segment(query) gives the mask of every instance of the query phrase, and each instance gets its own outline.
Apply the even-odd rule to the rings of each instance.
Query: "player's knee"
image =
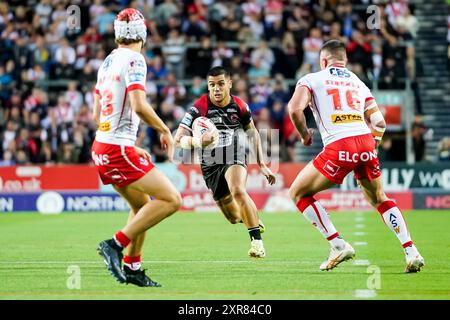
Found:
[[[245,188],[238,186],[239,187],[234,187],[230,188],[230,191],[234,199],[239,203],[244,202],[247,195]]]
[[[170,194],[168,201],[170,209],[170,213],[173,213],[177,211],[181,208],[182,202],[182,198],[180,193],[178,192]]]
[[[303,195],[300,191],[296,189],[291,187],[289,190],[289,195],[291,199],[292,199],[294,203],[297,203],[303,196]]]
[[[376,208],[381,204],[389,199],[384,192],[378,192],[368,199],[370,204],[374,207]]]

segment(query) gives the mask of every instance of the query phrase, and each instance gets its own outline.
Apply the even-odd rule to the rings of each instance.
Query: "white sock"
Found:
[[[383,220],[388,227],[393,231],[404,248],[408,247],[413,245],[406,223],[403,216],[401,212],[393,200],[387,200],[378,206],[378,210],[381,215]]]
[[[304,217],[314,225],[319,231],[330,243],[330,245],[336,248],[342,249],[345,245],[345,241],[340,237],[336,229],[332,223],[328,214],[321,204],[312,197],[306,197],[299,200],[297,204],[297,208],[302,212]]]
[[[141,269],[141,262],[135,262],[131,263],[124,263],[124,265],[131,269],[131,270],[136,271]]]

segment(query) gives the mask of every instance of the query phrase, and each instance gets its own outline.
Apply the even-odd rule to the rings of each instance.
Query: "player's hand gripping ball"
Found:
[[[192,127],[193,131],[193,138],[201,148],[213,148],[217,145],[219,138],[219,134],[217,129],[213,122],[209,119],[205,117],[199,117],[194,120]]]

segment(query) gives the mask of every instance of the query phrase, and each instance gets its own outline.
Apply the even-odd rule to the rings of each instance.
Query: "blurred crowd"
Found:
[[[98,68],[111,50],[115,48],[113,22],[118,11],[125,7],[134,7],[143,13],[148,23],[148,38],[143,52],[148,65],[147,90],[149,100],[170,129],[175,130],[187,107],[206,91],[204,78],[209,68],[216,65],[228,67],[233,76],[233,92],[249,103],[258,129],[275,128],[280,130],[282,141],[281,152],[283,161],[294,161],[294,144],[299,139],[286,112],[286,105],[296,81],[301,76],[319,69],[318,58],[320,46],[329,39],[340,39],[346,44],[350,67],[370,88],[375,80],[380,89],[404,89],[404,78],[415,79],[414,53],[414,41],[417,31],[417,20],[412,13],[413,7],[403,0],[375,1],[380,9],[381,19],[369,19],[366,9],[373,1],[325,0],[269,0],[223,1],[201,0],[185,1],[167,0],[103,1],[12,0],[0,3],[0,135],[1,139],[0,160],[2,165],[31,163],[84,163],[90,161],[90,147],[96,128],[91,119],[94,87]],[[164,161],[164,156],[152,129],[142,125],[136,144],[150,149],[158,161]],[[76,5],[74,10],[65,10],[70,5]]]

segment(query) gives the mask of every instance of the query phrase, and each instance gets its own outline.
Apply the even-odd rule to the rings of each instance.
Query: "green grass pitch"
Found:
[[[425,259],[426,265],[422,272],[415,274],[404,274],[404,256],[396,237],[384,224],[376,212],[359,213],[355,212],[332,213],[333,221],[343,237],[355,246],[356,258],[329,272],[323,272],[317,269],[328,253],[328,245],[318,232],[298,213],[263,213],[262,218],[267,228],[264,238],[268,257],[262,260],[253,260],[248,257],[249,237],[243,225],[231,225],[218,213],[177,213],[148,232],[143,254],[144,265],[153,279],[161,283],[163,288],[142,288],[116,283],[109,274],[96,250],[98,242],[111,236],[126,220],[126,213],[105,213],[65,214],[53,216],[26,213],[0,214],[0,299],[257,299],[450,299],[450,211],[411,211],[404,214],[413,238]],[[71,280],[71,265],[80,270],[80,289],[69,289],[67,285]]]

